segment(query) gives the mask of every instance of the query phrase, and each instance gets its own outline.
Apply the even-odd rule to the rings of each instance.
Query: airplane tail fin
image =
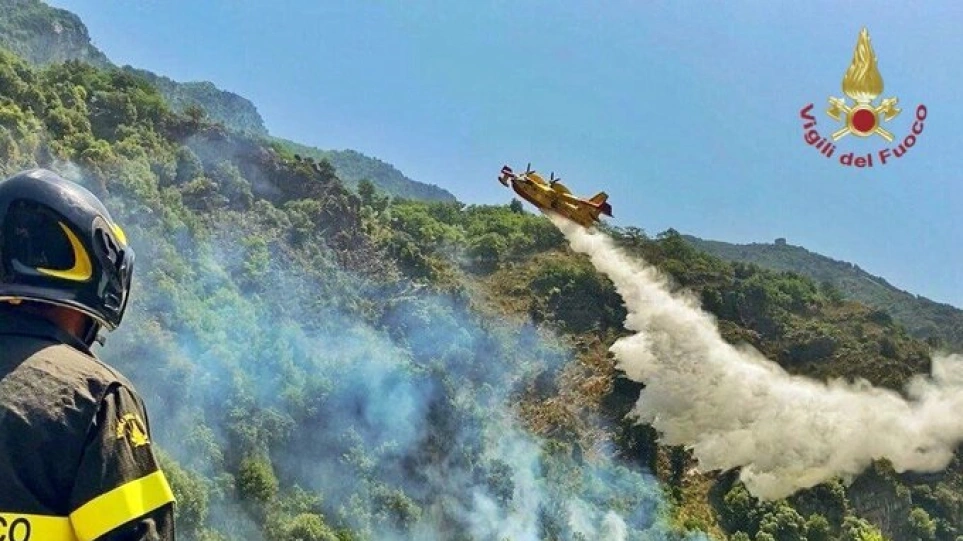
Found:
[[[612,209],[611,205],[607,201],[608,197],[606,193],[600,192],[588,200],[599,208],[601,213],[611,217],[612,215]]]

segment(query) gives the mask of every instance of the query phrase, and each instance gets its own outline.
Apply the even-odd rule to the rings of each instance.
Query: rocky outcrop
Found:
[[[0,46],[9,50],[33,64],[40,65],[75,60],[102,67],[115,67],[106,55],[92,44],[87,28],[78,16],[68,11],[51,7],[38,0],[3,0],[0,4]],[[268,135],[263,120],[252,102],[234,93],[222,90],[209,82],[195,82],[181,83],[145,70],[124,67],[123,69],[145,78],[157,87],[174,110],[183,111],[192,106],[197,106],[204,110],[208,118],[231,129],[259,135]]]
[[[68,11],[51,7],[37,0],[6,0],[0,4],[0,46],[8,49],[34,64],[40,64],[78,60],[102,67],[109,66],[110,62],[104,53],[92,45],[87,28],[76,15]]]

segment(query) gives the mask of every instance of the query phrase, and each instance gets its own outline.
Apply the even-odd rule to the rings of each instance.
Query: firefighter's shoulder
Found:
[[[133,390],[133,386],[126,377],[116,370],[95,357],[64,344],[52,344],[39,350],[24,361],[20,366],[41,383],[46,389],[59,388],[68,389],[74,392],[81,392],[95,404],[99,403],[111,388],[121,386]]]

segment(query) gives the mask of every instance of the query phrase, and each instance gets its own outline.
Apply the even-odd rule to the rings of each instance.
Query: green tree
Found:
[[[252,235],[247,237],[242,241],[246,251],[244,257],[241,278],[242,284],[249,288],[255,287],[262,282],[269,269],[271,262],[270,254],[268,248],[267,242],[262,236]]]
[[[339,536],[328,526],[320,515],[308,513],[302,513],[292,518],[284,527],[282,537],[277,541],[340,541]]]
[[[841,532],[840,541],[885,541],[880,531],[865,520],[851,515],[845,518],[841,528]]]
[[[496,233],[488,233],[472,240],[469,249],[469,254],[479,265],[482,269],[492,269],[496,267],[501,260],[507,250],[507,243],[504,237]]]
[[[802,516],[794,509],[785,502],[780,502],[769,512],[764,515],[759,526],[759,531],[771,534],[776,541],[806,541],[806,523]]]
[[[269,460],[265,457],[249,457],[242,460],[239,466],[237,475],[238,491],[241,499],[264,503],[274,499],[278,492],[279,484]]]
[[[206,121],[208,116],[207,112],[203,107],[196,103],[193,103],[184,109],[184,114],[189,120],[192,123],[195,130],[201,126]]]
[[[758,526],[754,515],[758,501],[753,497],[742,483],[737,483],[727,492],[723,499],[723,506],[721,512],[722,525],[729,531],[755,532]]]
[[[367,179],[361,179],[358,183],[358,193],[363,205],[367,206],[371,206],[377,192],[373,183]]]
[[[227,200],[231,209],[242,211],[250,209],[253,204],[254,200],[250,182],[244,178],[236,165],[227,161],[222,161],[215,165],[211,173],[211,178],[217,185],[220,192]]]
[[[918,507],[914,507],[909,514],[909,519],[908,523],[913,535],[922,540],[927,541],[935,539],[936,533],[936,523],[924,509]]]
[[[374,184],[369,179],[361,179],[358,183],[358,193],[362,205],[369,208],[378,213],[383,212],[387,207],[389,203],[389,198],[379,194]]]
[[[807,541],[831,541],[831,526],[828,520],[823,515],[813,514],[807,519],[805,527]]]
[[[160,466],[168,480],[177,502],[174,508],[178,531],[187,536],[191,536],[201,531],[207,519],[209,500],[209,496],[206,484],[202,478],[183,469],[164,453],[158,453]]]
[[[181,147],[177,150],[175,184],[185,184],[202,175],[204,171],[203,165],[198,157],[192,150],[187,147]]]

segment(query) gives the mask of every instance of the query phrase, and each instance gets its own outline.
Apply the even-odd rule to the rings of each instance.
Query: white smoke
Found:
[[[602,526],[602,530],[600,539],[604,541],[623,541],[627,539],[628,531],[627,526],[619,515],[611,511],[606,514],[603,520]],[[699,539],[703,537],[700,532],[695,532],[691,535],[687,536],[687,539]]]
[[[465,517],[470,526],[470,533],[474,539],[510,539],[514,541],[539,541],[545,538],[540,513],[553,505],[550,483],[544,476],[540,441],[509,423],[502,426],[498,438],[488,450],[510,467],[514,486],[510,506],[501,505],[484,486],[476,486],[473,492],[473,502]],[[629,528],[622,516],[615,511],[570,495],[563,503],[565,519],[572,534],[581,534],[582,539],[596,541],[627,541]],[[653,515],[642,522],[652,522],[647,531],[640,529],[635,534],[647,538],[665,538],[663,526]],[[581,481],[569,478],[568,483],[577,484]],[[612,487],[613,495],[620,489]],[[686,539],[701,539],[690,535]]]
[[[516,504],[507,508],[500,505],[484,490],[476,490],[474,494],[475,507],[468,517],[473,537],[480,539],[517,539],[521,541],[535,541],[540,539],[539,507],[545,502],[543,481],[538,474],[538,447],[534,442],[508,430],[503,438],[497,442],[496,455],[506,460],[511,467],[515,486],[512,500]]]
[[[628,528],[621,516],[613,511],[608,511],[601,520],[601,526],[597,528],[594,522],[593,510],[581,500],[576,499],[568,502],[568,510],[569,526],[572,532],[581,534],[582,538],[587,540],[610,541],[626,541],[628,533]]]
[[[963,357],[954,354],[933,359],[931,377],[915,377],[906,389],[907,399],[893,391],[872,387],[868,382],[822,382],[789,374],[752,348],[732,346],[721,338],[712,316],[702,311],[693,296],[671,292],[666,279],[653,267],[623,254],[605,234],[589,231],[558,217],[551,217],[577,252],[587,254],[597,269],[610,277],[627,308],[626,328],[636,334],[618,340],[611,348],[622,371],[632,380],[646,384],[632,413],[641,422],[651,424],[660,434],[661,443],[691,448],[703,471],[741,468],[741,479],[755,496],[767,500],[781,498],[838,476],[848,483],[875,459],[888,458],[897,471],[935,472],[947,466],[963,436]]]

